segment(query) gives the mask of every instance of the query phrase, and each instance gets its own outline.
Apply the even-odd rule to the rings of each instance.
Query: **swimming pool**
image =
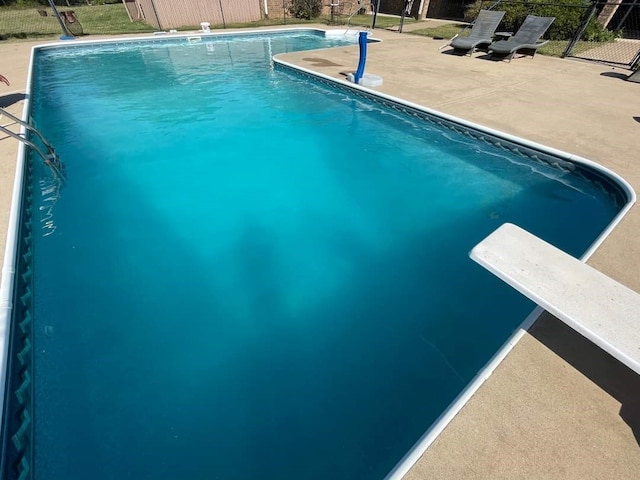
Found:
[[[32,216],[35,374],[35,467],[41,478],[121,477],[209,478],[212,471],[224,478],[378,478],[384,476],[520,323],[533,306],[477,270],[465,256],[469,248],[503,221],[515,221],[579,256],[622,208],[623,194],[594,171],[576,168],[534,150],[511,151],[512,145],[447,124],[440,128],[432,117],[271,67],[273,38],[240,42],[189,43],[144,45],[129,53],[126,45],[91,52],[45,51],[35,69],[33,118],[65,159],[69,179],[51,210],[51,189],[38,183],[45,171],[34,163]],[[73,64],[92,67],[88,72],[72,70]],[[236,48],[254,62],[232,55]],[[110,81],[109,71],[127,72]]]

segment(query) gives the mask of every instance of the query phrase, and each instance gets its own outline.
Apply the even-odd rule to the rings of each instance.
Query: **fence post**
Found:
[[[371,30],[375,29],[377,17],[379,10],[380,4],[380,0],[374,0],[375,6],[375,7],[372,14],[372,19]]]
[[[597,6],[597,2],[594,1],[591,5],[591,7],[587,13],[583,17],[584,19],[580,26],[577,30],[572,39],[567,46],[564,52],[561,56],[562,59],[570,55],[577,42],[579,41],[596,11]]]
[[[634,71],[640,71],[640,50],[636,55],[634,59],[632,61],[630,65],[631,70]]]
[[[162,23],[160,22],[160,18],[158,15],[156,6],[154,0],[150,0],[153,12],[156,20],[157,26],[157,27],[159,30],[163,30]]]
[[[615,29],[615,30],[619,30],[625,22],[628,17],[632,11],[638,4],[638,0],[634,0],[625,13],[618,23]]]
[[[223,24],[223,28],[227,29],[226,28],[226,23],[225,19],[223,6],[222,4],[222,0],[219,0],[219,4],[222,20]]]
[[[63,36],[71,38],[73,38],[73,36],[66,27],[55,5],[53,0],[48,0],[49,5],[52,9],[53,13],[57,20],[62,30],[63,34]]]

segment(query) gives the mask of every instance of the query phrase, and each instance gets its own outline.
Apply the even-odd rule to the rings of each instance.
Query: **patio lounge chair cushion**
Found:
[[[454,38],[450,45],[456,50],[470,54],[475,49],[480,45],[489,45],[492,41],[493,36],[505,13],[504,11],[498,11],[480,10],[469,35],[464,37],[458,37]]]
[[[549,40],[539,41],[554,21],[556,17],[543,17],[532,15],[528,15],[521,26],[515,34],[507,40],[501,40],[491,43],[488,49],[490,54],[504,57],[510,59],[517,52],[521,50],[534,56],[537,49],[546,44]]]

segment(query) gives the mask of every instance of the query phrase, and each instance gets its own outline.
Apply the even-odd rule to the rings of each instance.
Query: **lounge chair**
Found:
[[[546,44],[550,40],[539,41],[549,28],[554,21],[556,17],[543,17],[532,15],[528,15],[519,29],[513,36],[506,40],[501,40],[491,43],[488,48],[489,53],[492,57],[496,56],[510,61],[517,51],[525,55],[531,55],[532,59],[539,47]]]
[[[488,46],[492,42],[495,31],[505,15],[505,11],[497,11],[481,10],[473,24],[469,35],[463,37],[457,36],[451,41],[450,45],[455,51],[469,55],[481,45]]]

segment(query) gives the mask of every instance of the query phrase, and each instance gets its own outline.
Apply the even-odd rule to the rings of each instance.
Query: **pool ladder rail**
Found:
[[[13,123],[5,125],[0,125],[0,131],[18,140],[34,150],[41,158],[46,166],[48,166],[54,175],[61,180],[66,180],[64,174],[64,167],[53,147],[49,144],[38,130],[28,123],[22,120],[1,108],[0,109],[0,115],[8,117]],[[16,133],[6,127],[16,123],[22,126],[28,131],[36,135],[40,140],[46,149],[45,154],[40,147],[21,134]]]

